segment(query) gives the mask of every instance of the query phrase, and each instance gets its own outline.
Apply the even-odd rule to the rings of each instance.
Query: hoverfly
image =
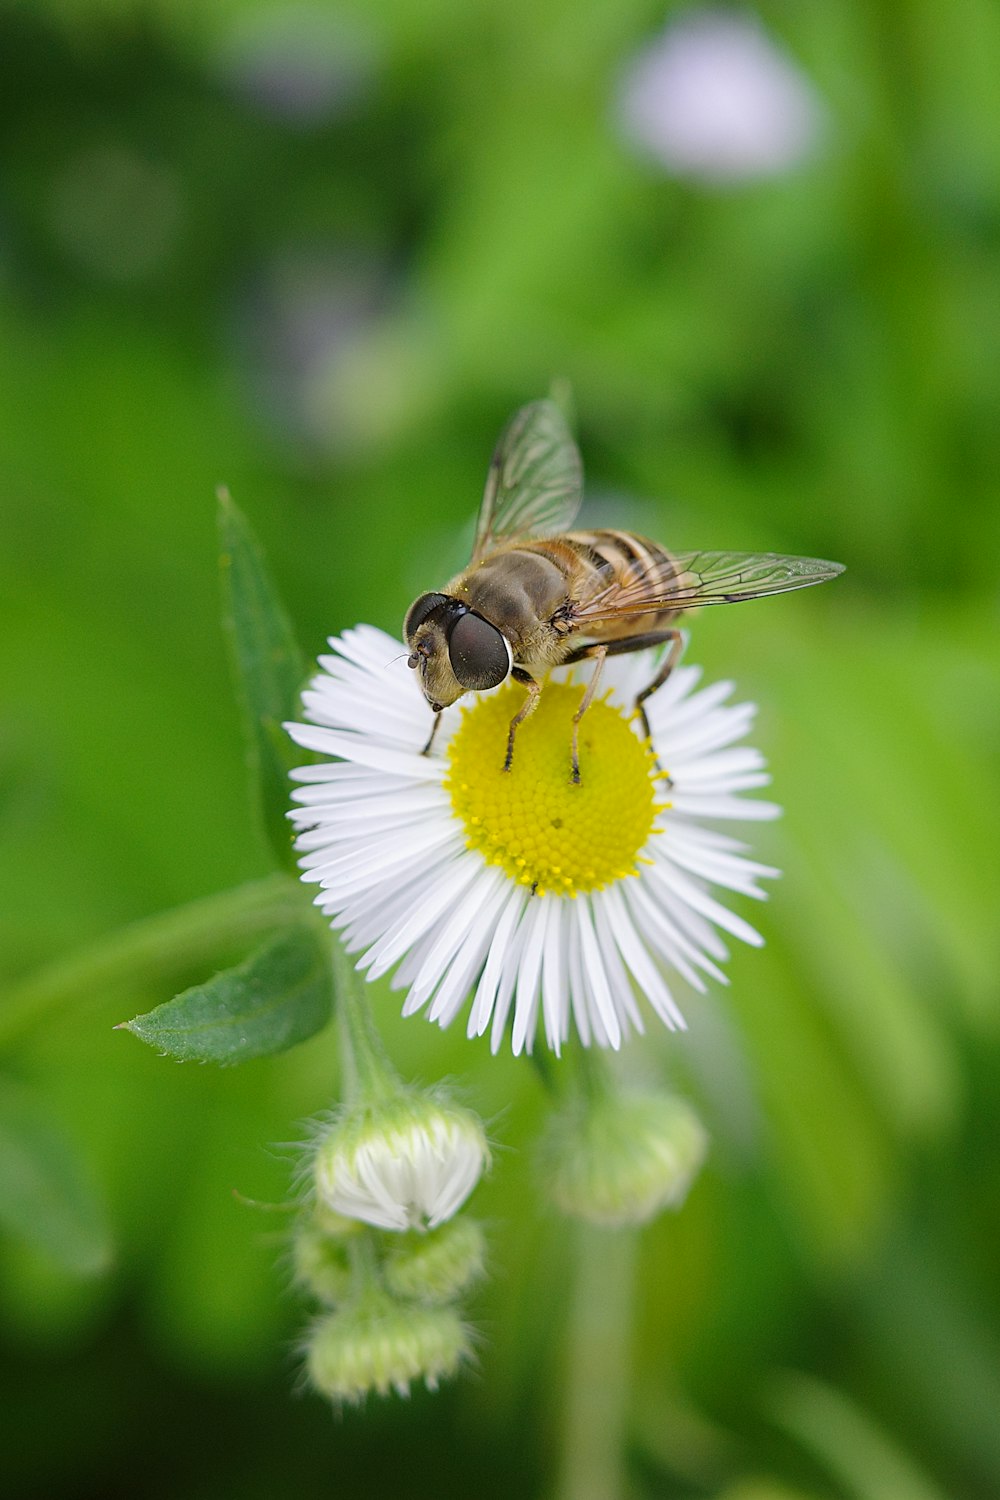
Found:
[[[517,729],[536,708],[542,688],[540,679],[554,667],[594,659],[595,668],[573,719],[570,776],[579,784],[578,726],[594,697],[606,657],[661,645],[668,648],[652,680],[638,695],[635,706],[649,735],[644,702],[663,685],[679,658],[683,639],[672,623],[683,610],[751,599],[820,583],[843,572],[842,564],[812,558],[733,552],[669,552],[656,543],[620,529],[569,531],[582,498],[582,461],[562,413],[552,400],[541,400],[518,410],[501,435],[489,468],[469,567],[438,591],[422,594],[408,610],[404,627],[409,667],[418,671],[422,690],[436,716],[467,692],[493,688],[510,676],[526,689],[526,698],[510,722],[503,770],[511,768]],[[438,718],[424,751],[430,750]]]

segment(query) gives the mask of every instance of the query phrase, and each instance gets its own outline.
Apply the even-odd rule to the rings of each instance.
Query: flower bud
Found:
[[[357,1304],[321,1318],[312,1329],[306,1343],[306,1363],[310,1382],[322,1394],[337,1403],[358,1402],[368,1393],[408,1395],[411,1382],[422,1379],[430,1389],[457,1371],[460,1362],[471,1353],[468,1332],[453,1308],[400,1304],[383,1292],[371,1290]]]
[[[482,1122],[470,1111],[413,1090],[402,1090],[394,1096],[358,1106],[341,1115],[318,1143],[314,1165],[315,1188],[320,1203],[340,1214],[389,1230],[432,1229],[450,1218],[472,1192],[490,1158]]]
[[[315,1223],[306,1223],[297,1228],[292,1247],[292,1260],[294,1280],[323,1304],[333,1306],[345,1299],[352,1283],[351,1265],[347,1247],[342,1239],[332,1238]]]
[[[553,1118],[541,1148],[548,1173],[548,1187],[557,1206],[565,1214],[604,1227],[644,1224],[666,1207],[680,1207],[705,1157],[708,1138],[696,1114],[685,1104],[671,1095],[642,1091],[617,1095],[610,1091],[575,1100],[571,1106]]]
[[[459,1217],[423,1236],[401,1238],[390,1247],[382,1267],[388,1289],[398,1297],[433,1304],[449,1302],[460,1295],[483,1271],[485,1243],[481,1226],[471,1219]]]
[[[345,1242],[364,1232],[362,1226],[356,1218],[349,1218],[328,1207],[320,1201],[313,1201],[310,1221],[316,1229],[329,1239]]]

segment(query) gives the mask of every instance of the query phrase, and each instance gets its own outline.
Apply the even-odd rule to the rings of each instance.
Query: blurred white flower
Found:
[[[620,110],[624,131],[633,143],[658,160],[672,174],[721,183],[778,175],[812,154],[822,133],[825,109],[810,80],[770,38],[753,15],[713,8],[687,12],[672,20],[660,38],[650,43],[632,62],[623,81]]]
[[[233,329],[237,357],[245,375],[255,420],[267,422],[277,434],[310,453],[337,447],[350,438],[350,424],[331,402],[318,402],[317,391],[324,391],[367,343],[392,300],[393,291],[388,268],[362,251],[345,246],[288,245],[282,248],[247,287],[236,308]]]
[[[282,0],[275,4],[236,9],[223,28],[217,48],[217,65],[224,82],[254,110],[303,129],[318,126],[349,111],[366,93],[372,82],[376,59],[374,36],[358,19],[311,0],[294,3]]]

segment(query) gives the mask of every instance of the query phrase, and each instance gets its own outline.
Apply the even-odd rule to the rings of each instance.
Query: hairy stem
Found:
[[[79,1008],[129,984],[168,977],[182,967],[213,960],[222,948],[308,915],[311,909],[299,883],[288,875],[275,874],[129,924],[79,952],[51,964],[10,989],[0,1005],[0,1047],[18,1040],[41,1020],[65,1007]]]
[[[561,1469],[555,1490],[555,1500],[622,1500],[627,1493],[625,1461],[636,1244],[635,1232],[602,1230],[581,1224],[577,1229],[575,1278],[570,1309]]]
[[[397,1093],[400,1087],[398,1075],[389,1058],[376,1027],[365,991],[365,983],[353,966],[339,938],[331,933],[334,986],[341,1043],[341,1054],[347,1103],[372,1102]]]

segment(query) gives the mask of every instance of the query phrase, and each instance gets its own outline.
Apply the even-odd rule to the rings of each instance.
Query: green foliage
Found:
[[[505,417],[564,373],[572,383],[587,474],[586,524],[623,524],[681,548],[750,548],[835,557],[849,566],[835,588],[697,617],[689,656],[761,703],[757,730],[787,816],[754,843],[785,875],[760,913],[767,948],[733,955],[729,990],[686,999],[687,1036],[646,1036],[626,1065],[666,1070],[697,1098],[713,1147],[683,1213],[646,1231],[632,1375],[636,1494],[855,1497],[886,1473],[964,1500],[1000,1493],[1000,1307],[996,1271],[1000,1074],[998,1031],[995,574],[999,546],[1000,11],[981,0],[759,6],[762,21],[812,78],[829,111],[827,151],[792,175],[724,191],[672,181],[622,142],[614,98],[623,72],[665,13],[640,4],[431,0],[337,7],[357,40],[322,117],[281,114],[281,37],[304,7],[41,0],[0,7],[4,176],[0,262],[0,692],[8,708],[0,750],[0,980],[0,1035],[35,1100],[6,1157],[49,1183],[29,1212],[38,1225],[75,1217],[81,1173],[107,1202],[120,1275],[82,1279],[25,1245],[10,1184],[0,1257],[1,1397],[12,1432],[0,1483],[11,1494],[296,1495],[547,1493],[564,1336],[567,1239],[538,1205],[528,1162],[544,1106],[530,1070],[399,1012],[388,985],[374,997],[394,1060],[408,1077],[457,1077],[504,1147],[481,1194],[491,1272],[471,1316],[483,1333],[479,1375],[441,1398],[331,1427],[327,1411],[288,1399],[290,1346],[300,1313],[281,1299],[282,1216],[251,1211],[231,1195],[282,1201],[289,1163],[267,1149],[332,1100],[336,1064],[331,1035],[239,1069],[178,1069],[110,1032],[114,1020],[164,1001],[295,918],[292,882],[248,913],[123,965],[102,946],[120,927],[223,896],[267,869],[238,771],[242,750],[220,634],[210,495],[226,478],[249,514],[311,660],[326,635],[363,618],[395,631],[409,602],[462,567],[491,444]],[[237,639],[247,729],[273,846],[288,861],[280,723],[304,675],[252,539],[237,530],[245,619]],[[73,1172],[45,1176],[62,1148],[38,1148],[56,1121],[76,1144]],[[96,1267],[108,1243],[102,1228],[76,1263]],[[261,15],[278,33],[251,48]],[[775,1386],[789,1368],[811,1385]]]
[[[332,1003],[329,938],[317,927],[294,926],[265,944],[242,964],[188,990],[150,1012],[121,1024],[137,1037],[175,1059],[232,1064],[278,1053],[311,1037],[329,1022]]]
[[[306,671],[288,616],[275,589],[256,538],[226,489],[218,490],[218,505],[223,619],[238,697],[241,705],[253,789],[267,834],[279,862],[294,868],[290,829],[286,814],[288,802],[288,771],[304,759],[282,731],[282,722],[295,715]]]
[[[112,1257],[111,1229],[71,1137],[52,1119],[52,1111],[41,1097],[8,1078],[0,1079],[0,1226],[44,1252],[61,1267],[76,1276],[94,1276],[109,1269]]]
[[[865,1414],[835,1390],[801,1375],[786,1374],[776,1378],[768,1401],[779,1425],[797,1438],[806,1448],[814,1450],[835,1479],[842,1481],[846,1493],[857,1500],[882,1500],[890,1495],[895,1500],[946,1500],[946,1494],[907,1456],[901,1453]]]

